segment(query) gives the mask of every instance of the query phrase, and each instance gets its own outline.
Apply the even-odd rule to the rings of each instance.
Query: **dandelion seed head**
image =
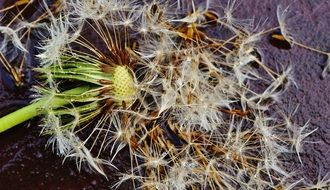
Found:
[[[117,102],[118,101],[120,103],[123,101],[131,101],[135,95],[136,93],[134,79],[133,79],[131,74],[127,68],[126,66],[117,66],[114,68],[113,75],[113,81],[112,79],[114,90],[114,94]]]
[[[190,6],[179,1],[175,5],[164,1],[157,1],[81,0],[70,0],[67,8],[47,27],[50,31],[41,48],[43,52],[39,56],[44,67],[38,69],[49,84],[46,89],[42,88],[40,93],[51,96],[48,100],[52,101],[57,97],[65,97],[70,104],[49,111],[48,122],[43,125],[43,133],[52,135],[49,142],[61,154],[76,161],[79,170],[85,161],[96,171],[104,175],[103,164],[113,167],[112,163],[123,150],[128,150],[131,167],[129,174],[125,174],[114,187],[117,187],[126,180],[132,180],[140,188],[180,189],[195,188],[226,189],[265,189],[275,187],[281,179],[289,176],[283,168],[279,158],[291,148],[298,152],[302,150],[301,144],[308,133],[296,130],[293,124],[289,127],[281,122],[288,124],[288,118],[280,119],[268,112],[270,105],[267,100],[279,100],[279,88],[291,81],[290,67],[280,72],[268,68],[256,55],[261,34],[251,29],[251,20],[242,20],[234,18],[234,12],[238,4],[236,0],[228,1],[224,17],[226,22],[216,15],[215,27],[223,27],[230,30],[233,36],[213,36],[208,30],[209,23],[205,23],[210,1],[196,6],[192,0]],[[67,82],[73,85],[88,85],[94,87],[79,95],[62,94],[60,90]],[[85,33],[85,29],[93,31],[93,36]],[[263,87],[256,90],[252,86],[256,84]]]

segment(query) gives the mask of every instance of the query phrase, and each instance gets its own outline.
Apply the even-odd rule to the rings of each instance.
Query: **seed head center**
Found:
[[[114,94],[117,102],[118,101],[120,103],[123,101],[128,102],[132,101],[133,97],[134,97],[136,92],[134,82],[134,80],[131,74],[126,66],[117,66],[114,68],[113,75],[113,80]]]

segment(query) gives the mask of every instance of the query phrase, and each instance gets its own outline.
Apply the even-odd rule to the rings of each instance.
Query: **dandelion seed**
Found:
[[[58,154],[63,156],[67,154],[71,149],[71,144],[70,139],[66,131],[63,131],[63,129],[61,129],[61,126],[60,119],[50,112],[44,120],[44,124],[40,125],[42,126],[42,134],[48,134],[52,135],[50,139],[48,140],[47,145],[51,145],[52,146],[52,150]],[[55,150],[56,147],[56,152]]]
[[[16,31],[9,27],[4,26],[0,26],[0,31],[5,37],[2,44],[1,49],[2,52],[7,51],[5,50],[7,42],[10,41],[11,41],[15,47],[24,52],[28,52],[27,51],[21,41]]]
[[[308,122],[302,127],[295,126],[292,130],[292,134],[293,133],[291,138],[292,142],[292,148],[294,148],[298,156],[298,158],[301,164],[302,164],[302,160],[300,154],[302,152],[304,139],[317,130],[317,128],[312,130],[313,131],[305,132],[305,131],[308,126],[309,128],[309,122]]]
[[[330,187],[330,173],[327,173],[322,177],[321,173],[319,172],[317,179],[317,181],[313,183],[314,182],[309,182],[307,183],[307,187],[303,189],[309,190],[316,189],[314,190],[319,190],[326,189]]]
[[[44,40],[43,45],[38,48],[42,50],[42,53],[36,56],[41,59],[41,65],[48,66],[54,64],[61,64],[61,56],[65,51],[69,44],[75,40],[78,36],[81,28],[74,28],[72,24],[70,23],[69,18],[64,16],[64,17],[61,16],[57,19],[53,18],[51,25],[46,27],[46,31],[48,31],[50,36],[47,40]],[[71,28],[75,31],[74,33],[70,34],[70,33]]]
[[[287,41],[291,44],[292,44],[294,40],[289,29],[288,25],[286,24],[287,20],[287,15],[289,12],[289,6],[287,6],[283,11],[283,7],[280,5],[278,5],[277,8],[277,17],[279,24],[279,28],[280,26],[281,33]]]
[[[327,54],[327,59],[326,64],[321,75],[323,79],[324,78],[325,78],[328,73],[330,73],[330,53]]]

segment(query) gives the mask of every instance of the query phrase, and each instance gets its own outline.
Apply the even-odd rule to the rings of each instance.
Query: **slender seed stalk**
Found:
[[[44,98],[36,102],[26,106],[1,118],[0,119],[0,133],[1,133],[15,126],[35,117],[42,114],[45,114],[45,110],[42,109],[45,104],[48,104],[51,108],[55,108],[66,105],[70,102],[68,100],[59,97],[55,97],[51,102],[46,98]],[[89,90],[91,88],[88,86],[80,86],[82,87],[77,87],[73,89],[63,92],[63,94],[72,95],[78,95],[83,93]]]

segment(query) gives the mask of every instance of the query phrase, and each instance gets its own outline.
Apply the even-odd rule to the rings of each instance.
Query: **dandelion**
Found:
[[[282,166],[280,157],[294,147],[299,156],[304,138],[313,132],[305,132],[306,125],[298,130],[288,121],[291,116],[280,118],[269,113],[270,105],[267,100],[271,99],[278,100],[280,94],[292,80],[290,67],[281,72],[274,71],[266,66],[255,54],[258,50],[257,43],[263,34],[252,31],[249,24],[232,17],[237,5],[235,1],[229,1],[224,15],[226,22],[211,14],[209,8],[209,0],[204,4],[192,4],[191,9],[183,7],[181,0],[173,5],[156,1],[151,2],[87,0],[73,0],[65,2],[67,6],[56,16],[52,15],[41,44],[39,57],[41,65],[35,70],[42,85],[34,88],[38,98],[25,108],[0,118],[0,132],[8,129],[38,115],[42,115],[41,133],[50,136],[48,145],[65,160],[74,160],[79,171],[84,163],[105,177],[104,167],[117,167],[112,163],[125,148],[129,151],[130,170],[125,172],[113,188],[119,188],[124,181],[132,180],[134,187],[143,188],[176,189],[197,189],[201,188],[222,189],[267,189],[282,185],[291,186],[283,182],[291,176]],[[215,37],[206,30],[211,17],[214,25],[232,30],[232,36]],[[253,89],[252,84],[257,82],[265,88]],[[259,70],[252,66],[253,61],[260,65]],[[93,31],[93,40],[85,30]],[[283,13],[278,13],[283,22]]]

